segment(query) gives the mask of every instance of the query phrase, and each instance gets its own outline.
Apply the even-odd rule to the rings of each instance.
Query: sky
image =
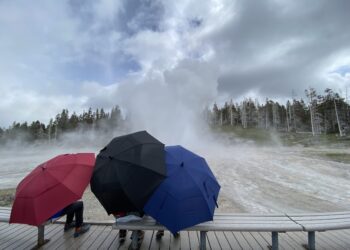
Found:
[[[14,121],[20,122],[38,120],[46,123],[64,108],[80,113],[90,107],[110,109],[113,105],[120,105],[123,111],[138,118],[140,123],[153,111],[167,113],[171,110],[180,117],[189,107],[197,112],[205,106],[231,99],[239,100],[245,97],[282,100],[305,97],[304,90],[312,86],[321,94],[328,87],[345,97],[347,88],[350,96],[350,47],[349,16],[350,1],[344,0],[325,1],[321,0],[300,1],[272,0],[257,1],[249,0],[205,0],[201,1],[181,0],[126,0],[122,1],[104,0],[73,0],[69,1],[41,0],[0,0],[0,127],[8,127]]]

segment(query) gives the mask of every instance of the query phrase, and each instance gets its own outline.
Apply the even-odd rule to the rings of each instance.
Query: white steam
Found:
[[[131,130],[146,130],[167,144],[180,144],[191,145],[201,138],[201,134],[205,128],[203,119],[201,116],[206,105],[212,103],[217,93],[217,78],[218,72],[215,66],[205,63],[185,60],[178,64],[174,69],[163,72],[154,71],[147,74],[140,83],[130,82],[124,82],[119,88],[117,92],[117,99],[131,124]]]

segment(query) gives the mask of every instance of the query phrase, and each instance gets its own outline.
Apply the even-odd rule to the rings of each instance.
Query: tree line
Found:
[[[87,111],[83,111],[81,115],[74,112],[71,115],[68,109],[63,109],[61,113],[57,114],[54,118],[50,119],[49,123],[46,125],[38,120],[30,123],[26,122],[20,123],[15,121],[9,128],[5,129],[0,128],[0,143],[5,143],[9,141],[20,140],[30,142],[40,140],[46,140],[50,141],[59,139],[61,135],[67,132],[73,132],[79,130],[85,131],[90,130],[103,131],[108,132],[115,128],[122,126],[125,120],[123,118],[119,106],[114,106],[110,112],[106,112],[103,108],[94,110],[94,112],[91,107]]]
[[[350,134],[350,107],[348,103],[336,93],[330,89],[326,89],[323,95],[318,95],[313,87],[305,91],[307,100],[293,98],[284,105],[269,99],[261,104],[256,100],[248,98],[239,103],[234,103],[232,100],[226,103],[221,107],[214,103],[212,109],[207,108],[204,112],[206,121],[213,126],[239,126],[245,128],[253,128],[291,132],[310,132],[314,135],[325,133],[336,133],[342,136]],[[64,109],[46,124],[43,123],[38,120],[30,123],[26,122],[21,123],[15,122],[7,129],[0,128],[0,143],[17,140],[31,142],[41,140],[46,141],[57,140],[66,132],[93,130],[101,132],[108,132],[123,126],[127,126],[126,118],[123,117],[119,106],[115,106],[107,113],[103,108],[94,110],[91,108],[81,114],[74,112],[70,114],[69,109]]]
[[[310,88],[304,91],[308,100],[304,101],[302,98],[298,100],[294,98],[288,101],[285,105],[266,99],[265,103],[260,104],[257,100],[253,100],[248,98],[239,103],[235,103],[231,100],[220,107],[215,103],[211,109],[206,109],[206,119],[211,125],[218,126],[240,126],[244,128],[275,129],[274,130],[289,132],[310,132],[314,135],[325,133],[338,133],[341,137],[350,133],[350,105],[337,93],[328,88],[325,90],[323,95],[318,95],[315,89]]]

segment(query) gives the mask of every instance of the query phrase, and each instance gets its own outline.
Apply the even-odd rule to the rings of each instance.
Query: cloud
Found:
[[[315,86],[320,94],[326,88],[333,88],[336,92],[350,85],[347,70],[350,64],[350,51],[348,25],[350,17],[347,12],[350,4],[347,0],[334,1],[314,0],[306,5],[303,1],[270,0],[264,1],[240,0],[210,0],[201,2],[193,1],[126,0],[122,1],[103,0],[99,1],[12,1],[0,1],[0,84],[7,92],[2,99],[0,108],[8,113],[1,116],[0,126],[7,126],[14,120],[48,119],[48,115],[64,108],[68,108],[77,111],[92,107],[110,108],[120,101],[112,95],[120,95],[129,84],[134,91],[145,91],[166,85],[176,94],[177,88],[188,89],[187,81],[193,81],[196,90],[210,86],[210,90],[216,97],[211,96],[206,99],[238,98],[251,94],[263,98],[290,98],[293,90],[300,97],[304,97],[304,89]],[[198,65],[210,65],[203,68],[206,72],[197,73]],[[25,101],[28,112],[21,112]],[[14,94],[22,99],[18,102],[13,99]],[[10,102],[12,111],[6,111]],[[196,78],[202,74],[207,78]],[[190,94],[195,100],[197,94]]]
[[[32,121],[40,120],[42,122],[48,123],[50,118],[54,118],[56,114],[60,112],[64,108],[68,107],[72,110],[80,111],[86,100],[86,97],[82,96],[76,97],[72,95],[61,95],[55,94],[43,95],[34,91],[29,90],[25,91],[13,85],[8,86],[0,85],[0,93],[2,93],[2,98],[0,98],[0,105],[1,123],[10,125],[13,121],[22,122],[28,121],[29,125]]]
[[[285,1],[236,1],[236,16],[214,31],[207,35],[206,41],[212,45],[216,53],[215,61],[224,65],[219,82],[219,90],[223,92],[230,92],[235,96],[239,96],[251,89],[258,89],[262,95],[270,96],[290,96],[292,89],[300,95],[309,85],[323,91],[325,87],[332,87],[332,83],[327,80],[324,76],[327,71],[327,65],[331,65],[334,54],[339,54],[343,57],[348,57],[349,42],[350,34],[346,31],[349,18],[345,9],[350,7],[348,1],[328,2],[330,1],[313,2],[307,5],[300,1],[289,2]],[[350,64],[350,60],[345,63]]]

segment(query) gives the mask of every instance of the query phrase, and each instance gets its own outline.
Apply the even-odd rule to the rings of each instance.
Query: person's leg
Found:
[[[74,215],[74,207],[72,203],[62,210],[62,215],[66,215],[66,222],[64,226],[64,232],[66,232],[75,227],[75,221],[73,221]]]
[[[86,232],[90,229],[90,224],[84,224],[83,221],[83,210],[84,208],[83,203],[82,201],[78,201],[73,203],[64,209],[67,215],[67,222],[68,220],[68,223],[71,218],[71,214],[75,215],[75,221],[76,219],[75,226],[75,230],[74,237],[77,237],[82,234]],[[69,218],[68,216],[69,214]]]
[[[162,238],[164,234],[164,230],[158,230],[156,234],[156,239],[161,239]]]
[[[73,204],[75,217],[76,223],[76,228],[81,227],[83,223],[83,212],[84,208],[83,203],[82,201],[78,201]]]
[[[128,230],[119,230],[119,242],[122,243],[124,242],[126,237],[127,231]]]
[[[66,214],[66,224],[71,224],[73,220],[74,216],[74,203],[73,203],[69,205],[62,210],[62,213],[65,214]]]

